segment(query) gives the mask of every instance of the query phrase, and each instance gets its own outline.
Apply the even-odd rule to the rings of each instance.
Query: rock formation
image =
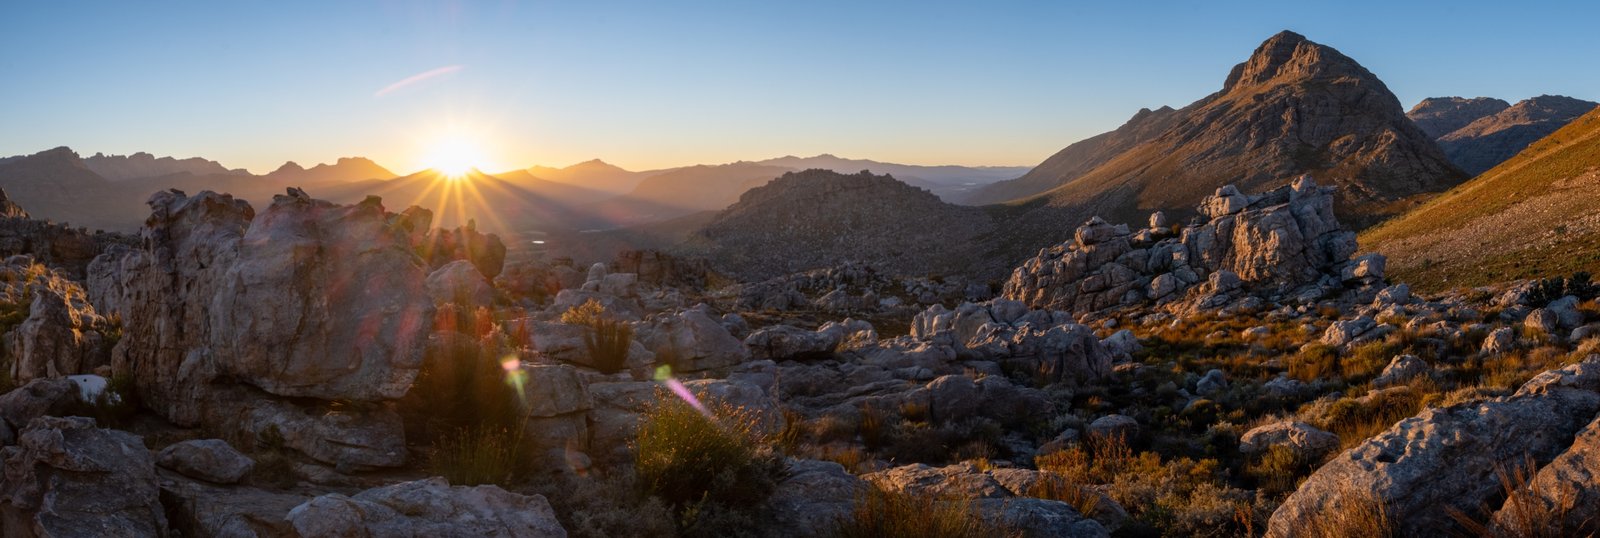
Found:
[[[113,249],[90,264],[89,297],[100,311],[121,314],[126,334],[113,351],[114,371],[131,376],[143,404],[175,423],[259,435],[274,427],[290,447],[326,462],[357,467],[395,465],[404,461],[398,417],[381,403],[404,395],[420,366],[434,307],[424,285],[425,269],[375,197],[349,207],[314,200],[292,188],[258,216],[247,203],[207,191],[191,197],[178,192],[159,193],[149,200],[153,211],[139,249]],[[332,401],[351,402],[340,411],[308,413],[299,407]]]
[[[443,537],[502,536],[509,538],[565,538],[566,532],[555,519],[555,514],[544,497],[537,495],[527,496],[508,492],[496,486],[453,487],[440,478],[407,482],[367,490],[352,496],[329,494],[315,498],[291,510],[287,518],[300,536],[439,536]]]
[[[1044,250],[1015,269],[1004,287],[1003,296],[1037,308],[1085,312],[1150,303],[1179,303],[1186,308],[1215,309],[1232,304],[1260,304],[1261,300],[1311,302],[1343,293],[1350,287],[1377,292],[1369,286],[1382,281],[1382,257],[1349,258],[1356,251],[1355,234],[1344,229],[1333,214],[1334,188],[1318,186],[1306,175],[1292,185],[1252,196],[1227,185],[1203,201],[1197,210],[1204,220],[1178,230],[1155,228],[1132,232],[1124,225],[1113,226],[1096,217],[1078,228],[1072,241]]]
[[[1451,509],[1480,517],[1479,508],[1491,505],[1504,490],[1496,474],[1527,459],[1542,468],[1534,481],[1565,481],[1562,470],[1587,457],[1587,436],[1574,441],[1600,414],[1600,357],[1593,356],[1581,363],[1540,374],[1508,397],[1428,409],[1330,460],[1302,483],[1271,517],[1267,536],[1294,536],[1297,526],[1321,514],[1346,510],[1373,510],[1369,503],[1378,503],[1403,535],[1425,535],[1452,527]],[[1528,490],[1534,495],[1558,495],[1561,489]],[[1556,468],[1547,465],[1560,458]]]

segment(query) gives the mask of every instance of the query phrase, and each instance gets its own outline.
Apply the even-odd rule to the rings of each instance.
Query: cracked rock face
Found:
[[[91,263],[88,295],[99,311],[121,314],[126,334],[113,351],[113,370],[130,375],[144,404],[180,426],[212,425],[230,429],[266,428],[261,415],[296,416],[297,420],[279,427],[297,450],[338,465],[397,465],[405,456],[387,443],[363,444],[364,435],[340,438],[350,424],[363,431],[399,424],[392,411],[375,404],[404,396],[420,366],[435,307],[425,285],[426,267],[411,249],[410,241],[375,197],[348,207],[315,200],[293,188],[258,215],[246,202],[207,191],[191,197],[176,191],[155,194],[140,249],[112,249]],[[346,401],[358,404],[338,413],[291,412],[288,397],[320,401]]]
[[[94,419],[79,417],[44,417],[33,420],[19,435],[17,446],[3,448],[4,472],[0,479],[0,529],[21,536],[164,536],[168,526],[159,497],[154,459],[139,437],[125,432],[97,428]]]

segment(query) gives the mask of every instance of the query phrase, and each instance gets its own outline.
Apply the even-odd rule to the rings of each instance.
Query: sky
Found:
[[[446,147],[490,171],[541,164],[561,166],[597,157],[634,170],[824,153],[910,164],[1033,165],[1076,140],[1115,128],[1141,108],[1185,105],[1219,89],[1229,69],[1278,30],[1291,29],[1353,57],[1384,80],[1406,108],[1431,95],[1493,96],[1513,101],[1546,93],[1600,100],[1600,2],[1164,2],[853,1],[768,2],[367,2],[6,2],[0,6],[0,155],[26,154],[66,144],[81,153],[199,156],[264,174],[290,159],[307,166],[359,154],[404,174],[428,166]]]

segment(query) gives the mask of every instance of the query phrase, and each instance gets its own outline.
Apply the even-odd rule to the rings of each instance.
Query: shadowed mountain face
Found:
[[[0,161],[0,184],[13,200],[27,209],[33,217],[87,228],[126,231],[135,228],[149,212],[143,204],[144,198],[126,184],[109,181],[92,171],[76,153],[64,146],[30,155]]]
[[[1441,148],[1452,161],[1470,174],[1480,174],[1517,154],[1530,144],[1554,132],[1573,120],[1596,107],[1597,103],[1561,96],[1544,95],[1509,105],[1499,99],[1479,98],[1473,99],[1451,98],[1428,99],[1414,107],[1408,115],[1436,140]]]
[[[847,260],[863,261],[894,274],[912,275],[939,274],[963,270],[979,259],[976,238],[992,230],[995,224],[982,209],[946,203],[925,190],[905,184],[889,176],[864,173],[845,175],[825,169],[786,173],[767,184],[744,193],[735,204],[718,213],[690,239],[689,249],[704,255],[729,272],[756,279],[838,264]]]
[[[1479,176],[1362,235],[1360,245],[1388,256],[1391,273],[1415,286],[1431,290],[1479,285],[1516,279],[1584,271],[1600,273],[1594,253],[1600,250],[1600,201],[1593,194],[1600,186],[1600,109],[1576,119]]]
[[[1003,242],[1024,252],[1048,243],[1047,238],[1095,214],[1114,222],[1141,222],[1154,209],[1185,217],[1201,199],[1227,183],[1246,191],[1262,191],[1275,181],[1307,172],[1338,187],[1340,214],[1359,229],[1396,212],[1393,203],[1418,195],[1446,190],[1466,177],[1406,115],[1395,97],[1379,79],[1349,57],[1289,31],[1268,38],[1246,61],[1233,68],[1220,91],[1179,110],[1143,112],[1118,130],[1068,148],[1020,180],[985,189],[995,199],[1016,196],[1054,182],[1054,187],[1022,204],[1024,223]]]

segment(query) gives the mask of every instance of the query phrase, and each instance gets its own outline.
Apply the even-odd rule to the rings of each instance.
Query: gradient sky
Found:
[[[482,145],[487,169],[566,164],[597,157],[633,170],[820,153],[907,163],[1033,165],[1073,141],[1114,128],[1142,107],[1182,106],[1219,89],[1228,70],[1274,32],[1289,28],[1343,51],[1380,76],[1408,107],[1429,95],[1495,96],[1513,101],[1548,92],[1600,100],[1600,2],[1143,2],[855,2],[189,2],[6,2],[0,15],[0,155],[24,154],[66,144],[80,151],[205,157],[263,174],[289,159],[308,165],[350,155],[366,155],[402,173],[423,167],[423,155],[443,136],[467,137]]]

